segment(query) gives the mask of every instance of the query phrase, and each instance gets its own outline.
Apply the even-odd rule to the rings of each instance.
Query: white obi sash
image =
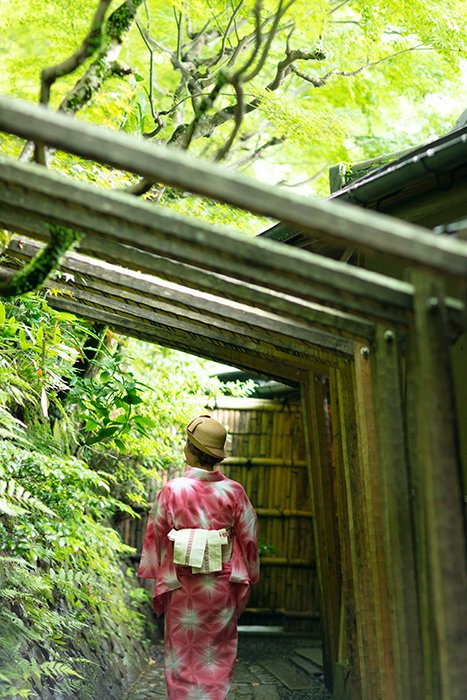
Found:
[[[198,528],[188,528],[179,530],[173,529],[168,533],[168,538],[174,542],[174,563],[184,566],[191,566],[193,573],[210,573],[222,570],[222,562],[231,559],[232,547],[229,531],[224,528],[217,530],[210,530]]]

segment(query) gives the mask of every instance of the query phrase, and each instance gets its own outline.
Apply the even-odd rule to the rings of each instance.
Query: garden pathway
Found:
[[[320,654],[319,643],[313,639],[287,634],[259,634],[251,631],[245,632],[240,631],[238,659],[235,670],[233,684],[228,700],[330,700],[331,697],[324,687],[320,663]],[[153,647],[148,665],[143,670],[139,677],[128,690],[123,700],[166,700],[166,696],[163,666],[163,642],[158,642]]]

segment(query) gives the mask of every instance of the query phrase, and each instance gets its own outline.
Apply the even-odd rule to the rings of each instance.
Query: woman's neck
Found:
[[[207,471],[213,471],[216,469],[217,465],[215,465],[212,467],[200,464],[198,460],[190,460],[189,465],[189,466]]]

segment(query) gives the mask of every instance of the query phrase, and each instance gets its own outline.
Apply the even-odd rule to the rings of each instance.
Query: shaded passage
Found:
[[[320,659],[321,653],[319,642],[309,637],[303,637],[281,634],[277,636],[263,634],[243,633],[240,627],[238,659],[235,670],[233,684],[227,700],[332,700],[324,686]],[[161,640],[153,646],[149,662],[137,680],[129,689],[123,700],[166,700],[166,695],[163,664],[163,644]]]

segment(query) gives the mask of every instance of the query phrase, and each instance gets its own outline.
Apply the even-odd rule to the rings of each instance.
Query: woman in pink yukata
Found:
[[[256,514],[243,488],[239,483],[224,476],[216,467],[225,456],[226,429],[210,416],[199,416],[188,425],[185,452],[187,468],[183,476],[167,482],[156,498],[148,522],[138,576],[155,579],[153,601],[156,614],[165,613],[164,654],[165,675],[169,700],[226,700],[230,688],[237,652],[237,619],[246,606],[251,587],[259,581],[258,537],[258,523]]]

